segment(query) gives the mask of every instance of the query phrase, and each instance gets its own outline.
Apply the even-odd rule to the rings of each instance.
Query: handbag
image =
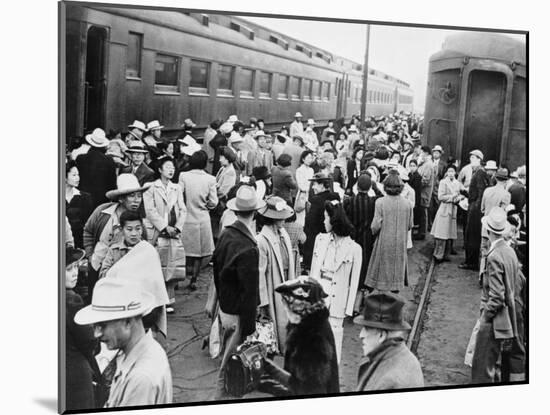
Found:
[[[226,392],[235,397],[241,397],[245,394],[257,389],[262,375],[264,371],[264,360],[266,356],[266,346],[260,342],[245,342],[238,347],[235,353],[231,355],[224,369],[224,383]]]

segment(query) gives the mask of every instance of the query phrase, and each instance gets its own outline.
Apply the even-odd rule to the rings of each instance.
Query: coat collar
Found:
[[[257,242],[255,238],[252,234],[250,230],[244,223],[237,219],[233,224],[227,226],[227,228],[232,228],[238,231],[244,235],[249,239],[257,246]]]
[[[406,347],[402,338],[391,338],[380,344],[376,349],[371,352],[360,361],[358,376],[358,391],[362,391],[368,381],[380,363],[384,360],[388,360],[394,357],[398,353],[400,352],[403,347]]]

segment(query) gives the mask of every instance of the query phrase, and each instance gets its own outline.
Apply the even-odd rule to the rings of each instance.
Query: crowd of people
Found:
[[[236,116],[210,122],[199,145],[191,118],[184,121],[181,134],[174,138],[164,137],[158,119],[146,124],[136,119],[124,133],[96,128],[82,140],[70,142],[66,157],[67,391],[68,409],[159,404],[172,402],[172,379],[166,354],[162,346],[180,282],[189,280],[186,289],[195,291],[201,268],[211,265],[214,271],[205,308],[212,321],[211,340],[218,339],[220,363],[216,399],[226,397],[225,372],[228,360],[238,347],[262,330],[269,332],[272,353],[264,361],[266,372],[285,394],[311,394],[339,392],[338,369],[342,355],[344,318],[350,317],[362,327],[360,335],[365,358],[360,367],[358,390],[413,388],[424,386],[420,363],[404,344],[410,327],[403,317],[404,300],[399,294],[408,283],[408,249],[431,233],[434,238],[433,260],[440,263],[456,253],[459,223],[464,229],[465,262],[459,267],[479,271],[482,311],[476,329],[471,381],[480,383],[521,380],[525,370],[524,324],[525,296],[526,169],[524,165],[512,173],[476,150],[470,151],[470,163],[459,170],[459,163],[440,146],[422,146],[423,119],[407,112],[368,118],[364,126],[356,115],[349,124],[332,119],[322,131],[311,118],[304,124],[298,111],[293,122],[276,132],[267,132],[264,120],[252,118],[245,124]],[[272,358],[276,353],[285,357],[285,368],[279,368]]]

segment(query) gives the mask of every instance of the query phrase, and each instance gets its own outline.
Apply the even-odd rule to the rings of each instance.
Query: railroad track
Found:
[[[407,340],[407,345],[412,352],[415,353],[419,343],[422,326],[422,324],[429,300],[435,267],[435,260],[432,258],[429,266],[427,275],[424,282],[424,285],[420,299],[415,315],[412,327]]]

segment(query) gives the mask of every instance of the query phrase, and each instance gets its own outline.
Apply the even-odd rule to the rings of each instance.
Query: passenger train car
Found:
[[[146,121],[159,119],[165,127],[165,134],[175,134],[186,117],[198,123],[198,129],[205,128],[214,118],[225,118],[234,113],[246,122],[251,116],[266,119],[268,129],[273,129],[291,121],[295,112],[300,111],[306,118],[313,118],[321,125],[330,119],[349,118],[359,113],[362,85],[362,69],[360,65],[326,51],[234,16],[180,12],[171,10],[156,10],[93,5],[87,6],[65,3],[62,7],[61,20],[66,22],[64,39],[66,52],[65,90],[66,137],[78,136],[98,126],[107,130],[124,128],[135,119]],[[379,115],[402,111],[412,111],[412,91],[408,84],[389,75],[370,69],[367,94],[368,98],[367,115]]]
[[[486,160],[494,160],[500,165],[513,169],[526,163],[527,153],[526,114],[526,89],[527,79],[526,56],[526,44],[505,35],[473,32],[449,36],[444,42],[442,50],[431,56],[430,61],[424,125],[427,143],[432,146],[438,144],[464,164],[468,162],[469,152],[475,149],[482,150]]]

